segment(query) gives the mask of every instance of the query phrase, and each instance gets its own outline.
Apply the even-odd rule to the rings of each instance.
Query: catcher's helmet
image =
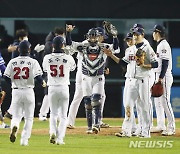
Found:
[[[28,53],[31,46],[30,42],[26,40],[22,40],[24,41],[21,41],[18,47],[21,54],[23,54]]]
[[[86,35],[86,39],[87,39],[91,46],[95,46],[98,42],[99,37],[100,35],[97,29],[95,28],[91,28],[93,29],[90,29]]]

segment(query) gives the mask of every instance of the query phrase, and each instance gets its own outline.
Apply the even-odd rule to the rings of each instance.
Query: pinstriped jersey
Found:
[[[162,62],[163,58],[165,60],[169,60],[168,65],[167,72],[166,70],[166,75],[170,75],[172,74],[171,70],[172,72],[172,58],[171,49],[169,44],[165,39],[163,40],[158,44],[156,54],[157,54],[158,68],[155,68],[154,71],[160,73],[161,71],[162,66]]]
[[[157,58],[155,53],[153,49],[152,48],[149,43],[146,44],[145,42],[143,45],[138,48],[144,50],[146,54],[145,57],[145,62],[143,63],[147,64],[151,64],[151,63],[156,61]],[[151,68],[147,69],[149,68],[144,68],[140,66],[136,65],[135,76],[135,78],[142,78],[148,76],[152,75],[151,74]]]
[[[151,71],[150,71],[151,69],[141,67],[141,66],[136,65],[135,59],[135,55],[137,51],[139,48],[145,51],[146,52],[145,63],[146,64],[150,64],[151,62],[155,62],[156,60],[156,55],[153,50],[148,41],[144,41],[144,43],[138,48],[134,45],[130,47],[127,49],[127,53],[124,55],[126,56],[121,59],[124,60],[127,64],[128,62],[126,77],[141,78],[145,78],[143,77],[149,76],[151,75]]]
[[[125,56],[122,58],[123,62],[124,60],[127,64],[128,62],[127,69],[125,76],[127,78],[134,78],[136,63],[135,59],[136,49],[135,45],[128,47],[125,51]]]
[[[70,71],[74,71],[76,67],[75,61],[71,55],[68,55],[64,53],[53,53],[45,56],[43,60],[43,71],[46,72],[47,72],[47,79],[48,77],[47,85],[50,86],[64,85],[68,85],[70,84],[69,77]]]
[[[40,66],[37,60],[33,59],[28,56],[18,56],[18,57],[11,59],[7,66],[6,71],[5,69],[4,75],[11,79],[12,84],[12,88],[34,88],[34,78],[39,75],[42,75],[42,71]]]

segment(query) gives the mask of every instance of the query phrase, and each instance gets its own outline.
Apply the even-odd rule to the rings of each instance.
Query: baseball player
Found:
[[[170,101],[171,87],[173,82],[173,78],[171,70],[172,70],[172,60],[171,49],[169,44],[165,38],[165,29],[163,26],[159,25],[155,25],[153,29],[153,39],[158,43],[156,52],[159,65],[158,68],[154,69],[156,77],[155,75],[155,78],[156,82],[160,82],[163,83],[164,93],[161,97],[157,98],[154,98],[155,108],[156,108],[157,120],[157,124],[156,131],[162,131],[162,135],[168,136],[169,135],[174,135],[175,133],[175,121],[173,112]],[[165,112],[167,119],[167,128],[165,125],[165,119],[164,112]]]
[[[53,32],[50,32],[47,36],[45,40],[44,56],[48,54],[51,54],[53,49],[52,44],[52,40],[53,42],[54,37],[59,36],[65,37],[65,33],[64,28],[60,27],[55,27]],[[44,90],[45,95],[44,96],[40,110],[39,116],[39,120],[42,121],[46,121],[47,119],[47,115],[49,111],[49,107],[50,107],[48,99],[48,88],[47,86]],[[47,81],[46,77],[45,78]]]
[[[12,54],[12,55],[11,59],[12,58],[18,57],[20,53],[19,54],[18,46],[21,41],[26,40],[28,41],[28,33],[27,31],[23,29],[20,29],[16,31],[16,38],[18,39],[14,40],[13,44],[8,47],[8,50],[11,50]],[[30,57],[36,59],[38,59],[39,55],[39,51],[40,52],[44,49],[44,45],[37,44],[34,49],[35,50],[30,50]],[[12,119],[12,113],[14,109],[13,109],[11,105],[10,106],[5,115],[5,117]]]
[[[131,70],[130,64],[128,64],[127,67],[126,71],[127,69],[127,71],[125,75],[126,79],[124,89],[123,98],[123,102],[125,110],[127,109],[125,108],[129,108],[128,105],[130,104],[126,105],[127,103],[126,98],[128,97],[127,94],[128,96],[128,91],[129,81],[131,78],[130,73],[131,73],[130,69]],[[128,56],[132,55],[130,53],[132,49],[134,44],[135,44],[135,41],[133,39],[133,35],[130,31],[130,33],[127,33],[126,38],[125,36],[124,40],[127,44],[128,47],[125,52],[125,58],[128,54]],[[125,122],[123,122],[122,127],[122,132],[118,133],[115,133],[116,136],[121,137],[129,137],[132,135],[130,134],[126,134],[126,130],[124,129],[126,129]],[[132,122],[132,132],[135,132],[136,130],[136,125],[134,113],[133,110],[134,107],[132,107],[132,113],[130,113],[134,115],[131,116],[133,117]],[[133,58],[130,59],[133,61],[135,61],[135,59]],[[134,104],[136,103],[132,104],[132,105],[136,105]]]
[[[72,42],[71,38],[70,33],[66,35],[68,38],[66,43],[73,46],[73,48],[77,50],[81,53],[83,57],[82,64],[82,87],[85,105],[86,116],[87,118],[88,128],[87,133],[93,133],[91,132],[97,133],[100,131],[100,127],[101,109],[101,100],[104,88],[104,69],[105,63],[107,56],[103,53],[103,49],[107,46],[103,43],[98,42],[100,34],[96,28],[91,28],[87,34],[87,41],[89,42],[82,42],[80,43],[76,42]]]
[[[30,45],[31,44],[27,41],[25,40],[19,43],[18,49],[20,53],[21,54],[17,57],[10,60],[4,73],[4,76],[6,80],[12,83],[12,100],[11,104],[13,109],[12,114],[11,127],[10,140],[11,142],[15,142],[22,116],[24,116],[25,121],[23,129],[21,136],[20,145],[24,146],[28,146],[28,141],[31,135],[31,132],[33,124],[33,120],[35,105],[35,98],[33,89],[34,87],[34,78],[35,78],[41,83],[44,88],[46,85],[45,81],[42,78],[42,71],[38,61],[29,57]]]
[[[82,87],[82,61],[83,57],[81,53],[78,53],[77,55],[78,63],[77,65],[78,67],[76,75],[76,87],[74,97],[72,102],[71,103],[69,110],[68,119],[68,123],[67,128],[72,129],[76,127],[74,127],[75,121],[75,120],[79,106],[83,98]],[[109,126],[110,125],[102,122],[103,114],[104,105],[105,99],[106,98],[105,91],[103,91],[103,95],[101,99],[101,103],[102,107],[101,114],[100,127],[103,128],[108,128]],[[100,34],[99,38],[99,42],[101,43],[105,40],[103,39],[107,39],[108,36],[105,33],[104,29],[100,27],[95,28],[97,29]],[[113,39],[113,45],[109,45],[112,46],[109,48],[114,48],[115,52],[118,53],[120,52],[119,45],[118,46],[119,42],[117,36],[114,36]],[[106,72],[105,73],[106,75]]]
[[[135,123],[133,125],[134,128],[136,128],[136,131],[131,135],[136,135],[134,136],[141,134],[142,122],[142,116],[139,107],[137,104],[140,100],[139,97],[136,102],[135,101],[137,113],[138,117],[137,115],[138,119],[138,123],[137,127],[134,125]],[[153,84],[155,79],[155,75],[153,69],[151,69],[150,74],[150,88]],[[132,28],[130,30],[132,33],[134,29],[139,28],[143,30],[144,32],[144,28],[141,24],[137,23],[135,24],[134,24]],[[151,109],[152,113],[151,112],[152,116],[152,120],[151,127],[153,127],[153,112],[152,108],[153,110],[152,103],[152,97],[150,100]],[[150,44],[146,38],[145,37],[143,38],[144,46],[145,44],[150,45]],[[144,33],[143,34],[144,36]]]
[[[67,123],[67,114],[69,102],[69,83],[70,85],[69,77],[70,71],[71,71],[75,70],[76,66],[75,62],[72,56],[65,54],[63,49],[64,47],[65,41],[63,37],[59,36],[58,36],[53,39],[53,46],[54,50],[52,54],[49,54],[44,57],[43,64],[43,71],[47,73],[47,77],[48,93],[48,98],[50,105],[50,132],[49,130],[50,136],[50,143],[61,145],[59,144],[65,144],[63,140],[65,136],[66,129]],[[60,115],[60,122],[58,126],[57,127],[57,123],[58,115]]]
[[[1,106],[3,102],[3,100],[5,96],[5,92],[3,90],[2,92],[1,84],[1,80],[0,82],[0,128],[10,128],[10,126],[8,126],[8,125],[4,123],[4,121],[2,113]],[[1,79],[2,75],[4,72],[6,68],[5,64],[4,66],[5,63],[3,58],[0,53],[0,77]]]
[[[151,113],[150,96],[150,72],[152,68],[156,68],[158,65],[155,54],[153,50],[149,44],[145,44],[143,41],[144,37],[144,30],[140,28],[137,28],[133,29],[133,38],[135,41],[135,46],[132,46],[130,51],[129,54],[122,58],[122,60],[113,55],[110,51],[106,51],[105,49],[105,53],[113,59],[113,60],[122,65],[127,65],[129,62],[130,70],[129,80],[128,87],[128,91],[126,91],[127,96],[125,100],[127,104],[126,103],[125,110],[125,118],[123,124],[127,127],[124,130],[126,136],[131,137],[133,113],[133,105],[135,101],[139,98],[141,100],[136,104],[140,107],[141,111],[140,111],[143,116],[142,119],[142,132],[140,136],[141,137],[145,138],[149,138],[150,136],[151,119],[152,119]],[[146,57],[142,64],[139,64],[139,63],[135,61],[137,52],[141,51],[142,49],[146,53]]]

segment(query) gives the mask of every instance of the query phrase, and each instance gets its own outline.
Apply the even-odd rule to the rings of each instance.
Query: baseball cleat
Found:
[[[12,115],[7,111],[4,116],[5,117],[9,119],[12,119]]]
[[[96,126],[92,126],[94,127],[92,129],[93,133],[98,134],[100,130],[100,128]]]
[[[21,146],[28,146],[28,139],[25,139],[21,138],[20,143]]]
[[[93,134],[93,133],[92,129],[89,129],[85,132],[88,134]]]
[[[16,138],[17,126],[14,126],[10,135],[10,140],[13,144],[15,142]]]
[[[163,136],[170,136],[175,135],[175,132],[171,131],[162,130],[164,131],[160,134]]]
[[[10,126],[6,124],[5,124],[3,121],[1,125],[0,123],[0,128],[10,128]]]
[[[150,131],[152,133],[156,133],[163,132],[163,129],[156,127],[152,127]]]
[[[39,116],[39,120],[42,121],[47,121],[47,120],[46,116]]]
[[[109,124],[106,123],[102,123],[100,126],[100,128],[109,128],[110,127]]]
[[[52,134],[50,138],[50,143],[55,144],[56,142],[56,138],[55,134]]]
[[[66,143],[62,140],[64,139],[57,139],[56,144],[59,145],[64,145]]]
[[[128,135],[123,132],[118,132],[120,133],[115,133],[115,136],[120,137],[130,137],[128,138],[132,137]]]
[[[152,138],[150,136],[140,135],[139,134],[139,138]]]
[[[70,129],[75,129],[75,127],[69,124],[68,126],[67,124],[67,128]]]

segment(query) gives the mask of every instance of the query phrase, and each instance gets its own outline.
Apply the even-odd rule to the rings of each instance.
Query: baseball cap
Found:
[[[156,24],[152,30],[152,31],[156,31],[161,33],[165,33],[165,28],[163,26]]]
[[[60,36],[56,36],[53,40],[53,46],[55,50],[60,50],[62,47],[64,43],[65,45],[65,41],[64,38]]]
[[[135,33],[139,35],[142,35],[144,33],[144,29],[138,27],[133,29],[133,33]]]
[[[108,38],[108,37],[105,32],[104,28],[100,27],[95,28],[98,30],[99,34],[103,36],[105,40],[106,39]]]
[[[18,47],[19,47],[20,52],[23,51],[28,51],[31,46],[30,42],[26,40],[22,40],[24,41],[21,41]]]
[[[133,35],[130,31],[128,34],[127,32],[126,38],[125,36],[124,41],[126,41],[128,39],[132,39],[133,37]]]
[[[132,28],[129,30],[133,31],[133,29],[138,28],[140,28],[144,30],[144,28],[141,24],[135,23],[137,24],[134,24]]]

